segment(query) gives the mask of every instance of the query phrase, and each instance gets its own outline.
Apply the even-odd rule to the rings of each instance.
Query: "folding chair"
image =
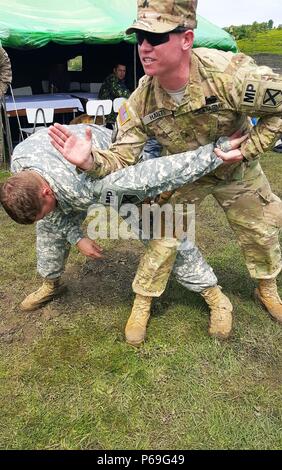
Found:
[[[101,87],[102,83],[103,82],[93,82],[89,83],[89,91],[93,93],[98,93]]]
[[[113,101],[113,108],[114,112],[118,113],[119,109],[122,105],[127,99],[123,97],[118,97],[120,98],[115,98]]]
[[[29,124],[33,124],[33,127],[29,127],[25,128],[20,127],[20,129],[21,133],[25,133],[27,136],[33,134],[37,131],[45,127],[47,127],[47,123],[53,123],[54,117],[54,109],[52,108],[26,108],[26,112],[27,120]],[[37,124],[43,124],[43,126],[37,126]]]
[[[96,122],[97,116],[103,116],[103,126],[106,123],[105,116],[110,114],[112,109],[112,100],[107,99],[109,100],[88,100],[86,104],[86,111],[87,115],[92,116],[94,116],[93,121],[94,125]]]
[[[81,90],[81,86],[80,82],[72,81],[71,80],[69,87],[69,91],[79,91]]]
[[[49,93],[49,87],[50,85],[49,80],[43,80],[41,81],[42,89],[43,93]]]
[[[30,95],[29,96],[33,94],[31,86],[24,86],[26,87],[13,88],[13,92],[14,96],[26,95]]]

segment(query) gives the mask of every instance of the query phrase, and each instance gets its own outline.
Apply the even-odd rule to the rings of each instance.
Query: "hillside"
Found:
[[[282,55],[282,29],[275,29],[267,31],[261,33],[257,33],[253,38],[243,39],[237,41],[238,46],[241,51],[247,54],[267,53],[272,54]],[[281,60],[282,63],[282,57]]]

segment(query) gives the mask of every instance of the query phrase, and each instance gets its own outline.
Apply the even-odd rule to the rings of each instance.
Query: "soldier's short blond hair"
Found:
[[[21,171],[21,172],[11,177],[5,182],[0,185],[0,202],[7,213],[13,220],[20,224],[30,224],[34,223],[37,216],[42,209],[43,203],[40,193],[41,185],[39,180],[29,171]]]

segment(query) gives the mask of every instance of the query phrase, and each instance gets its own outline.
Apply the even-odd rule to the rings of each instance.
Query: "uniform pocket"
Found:
[[[282,228],[282,202],[279,197],[274,194],[267,186],[256,191],[262,203],[264,217],[268,224],[276,228]]]

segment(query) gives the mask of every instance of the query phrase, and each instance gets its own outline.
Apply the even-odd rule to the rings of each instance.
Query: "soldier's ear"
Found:
[[[47,184],[42,187],[41,194],[44,199],[47,199],[51,197],[55,197],[54,196],[53,192],[49,185],[48,186]]]
[[[194,34],[193,30],[188,30],[184,32],[183,37],[183,50],[187,50],[192,48],[194,40]]]

